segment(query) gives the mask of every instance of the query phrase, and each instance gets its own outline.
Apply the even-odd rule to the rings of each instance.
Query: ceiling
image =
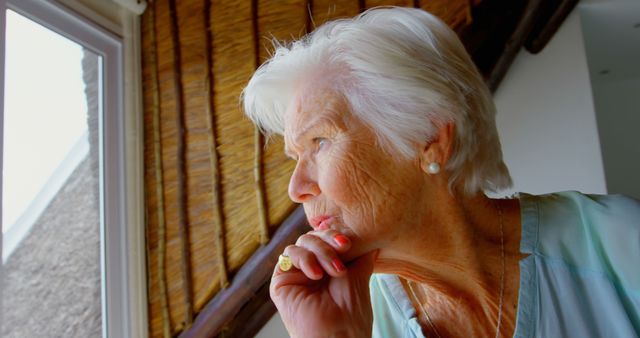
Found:
[[[580,13],[591,79],[597,82],[619,81],[625,79],[640,78],[640,0],[582,0],[577,7]]]

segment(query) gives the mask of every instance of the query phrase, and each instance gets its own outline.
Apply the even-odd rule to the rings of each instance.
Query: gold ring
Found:
[[[278,265],[280,269],[280,270],[285,271],[285,272],[290,270],[293,265],[291,260],[290,257],[283,254],[281,254],[278,259]]]

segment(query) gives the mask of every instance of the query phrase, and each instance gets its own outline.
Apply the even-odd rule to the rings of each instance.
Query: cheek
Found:
[[[356,199],[350,186],[350,185],[354,178],[353,174],[347,167],[344,161],[333,158],[332,159],[319,164],[319,183],[321,191],[329,201],[344,206],[344,204],[352,204]]]
[[[370,178],[366,170],[366,164],[360,159],[353,155],[343,156],[333,154],[324,162],[319,165],[320,171],[319,182],[324,194],[331,200],[341,204],[352,211],[360,204],[367,201],[374,193],[371,189]]]
[[[348,225],[352,227],[363,235],[388,237],[387,232],[392,230],[398,222],[402,221],[402,214],[407,204],[414,200],[416,191],[420,185],[419,179],[412,170],[412,162],[392,163],[387,156],[376,152],[366,152],[362,147],[355,149],[350,149],[349,156],[334,157],[323,170],[328,174],[324,176],[326,190],[324,192],[329,200],[341,209],[344,214],[345,222],[350,221]]]
[[[345,224],[364,239],[373,236],[383,224],[375,224],[375,221],[381,221],[382,219],[379,214],[384,213],[384,204],[385,189],[375,177],[375,172],[372,172],[373,166],[368,162],[366,157],[357,157],[357,153],[351,152],[349,156],[338,157],[334,156],[321,168],[320,183],[327,202],[338,208]]]

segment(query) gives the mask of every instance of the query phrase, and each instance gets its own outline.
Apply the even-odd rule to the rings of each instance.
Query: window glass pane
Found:
[[[2,337],[101,337],[100,209],[98,128],[100,91],[99,80],[102,61],[99,56],[76,43],[8,9],[6,13],[5,66],[4,147],[2,224],[3,240],[3,325],[1,333]]]

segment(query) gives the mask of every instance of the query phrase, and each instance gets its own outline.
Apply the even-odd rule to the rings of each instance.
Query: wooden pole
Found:
[[[190,261],[190,248],[187,211],[186,173],[185,162],[186,152],[184,102],[184,97],[182,87],[181,57],[179,31],[176,4],[176,0],[169,0],[169,9],[171,21],[171,29],[174,58],[174,84],[175,96],[177,101],[176,108],[176,124],[177,136],[176,163],[178,183],[177,188],[178,202],[177,206],[179,221],[179,233],[182,253],[181,258],[182,262],[181,266],[184,298],[185,306],[185,328],[189,327],[193,321],[193,304],[192,283]]]
[[[267,204],[262,163],[264,142],[259,128],[255,126],[254,131],[254,181],[254,188],[256,192],[258,212],[260,240],[261,245],[265,245],[269,240],[268,208]],[[258,19],[258,7],[257,0],[252,0],[251,6],[252,22],[254,48],[255,56],[254,60],[255,70],[260,66],[260,55]]]
[[[204,11],[204,22],[206,30],[205,46],[206,50],[205,67],[205,99],[206,101],[205,110],[208,132],[208,139],[212,186],[212,203],[214,211],[213,216],[213,220],[215,236],[216,250],[215,254],[218,259],[219,275],[220,288],[226,288],[229,284],[227,263],[226,258],[226,250],[223,207],[222,200],[221,177],[219,160],[219,156],[217,148],[217,138],[214,97],[213,44],[213,35],[211,27],[212,24],[210,12],[211,8],[211,0],[205,0]],[[207,296],[211,293],[207,291]],[[212,285],[211,290],[215,289]]]
[[[156,185],[155,189],[156,197],[156,210],[158,226],[158,255],[157,259],[159,280],[160,298],[163,337],[167,338],[171,338],[171,322],[165,269],[166,257],[166,229],[164,209],[164,195],[162,153],[161,128],[160,123],[160,98],[158,78],[156,23],[156,5],[155,1],[150,4],[149,23],[149,33],[151,40],[150,61],[152,69],[151,72],[153,123],[153,135],[155,174]]]

